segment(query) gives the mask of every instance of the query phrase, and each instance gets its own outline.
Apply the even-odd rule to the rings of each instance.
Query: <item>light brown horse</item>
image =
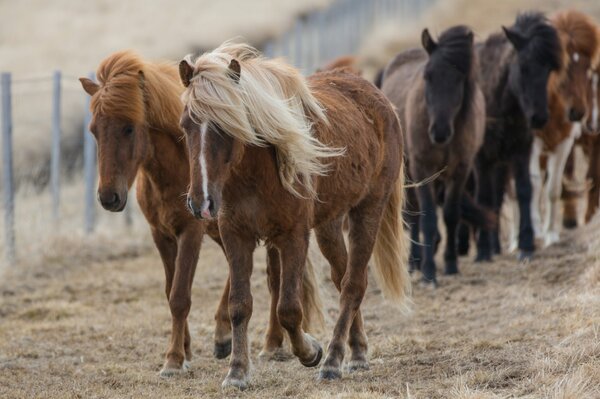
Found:
[[[350,370],[367,368],[367,343],[360,308],[367,284],[367,263],[373,251],[375,273],[389,299],[405,305],[410,288],[401,213],[403,195],[402,136],[398,119],[389,101],[370,83],[356,75],[339,70],[314,74],[305,80],[296,69],[279,60],[265,60],[251,46],[226,43],[214,51],[201,56],[194,62],[187,58],[180,63],[181,78],[187,89],[184,94],[185,109],[181,121],[188,141],[191,163],[190,206],[197,217],[211,219],[218,216],[219,227],[230,266],[231,286],[229,308],[233,329],[233,348],[229,372],[222,386],[248,387],[249,364],[247,326],[253,309],[249,278],[252,271],[252,254],[259,239],[279,254],[281,270],[277,314],[291,341],[294,353],[304,366],[317,366],[323,353],[320,344],[302,329],[303,312],[300,303],[300,279],[307,251],[310,230],[314,228],[320,249],[331,265],[332,280],[341,293],[340,312],[320,375],[321,379],[339,379],[347,339],[351,350]],[[347,213],[350,221],[349,240],[350,250],[347,254],[342,231],[342,220]]]
[[[221,246],[217,222],[196,221],[186,208],[185,194],[189,184],[189,171],[188,152],[179,120],[183,107],[180,98],[183,88],[180,84],[177,67],[171,64],[146,62],[131,51],[113,53],[99,65],[97,72],[99,84],[85,78],[80,78],[84,89],[91,97],[91,109],[94,114],[89,128],[97,141],[99,179],[98,198],[104,208],[111,211],[122,211],[126,205],[128,190],[137,178],[137,200],[150,226],[153,238],[164,265],[166,278],[166,293],[172,316],[172,330],[171,341],[161,375],[168,376],[187,369],[192,355],[187,318],[191,307],[191,288],[203,236],[206,232]],[[229,283],[227,282],[216,316],[215,344],[214,353],[218,359],[229,355],[231,348],[231,327],[228,310]],[[321,317],[317,299],[319,295],[310,264],[304,277],[303,304],[309,322]],[[273,308],[264,353],[267,359],[281,349],[283,333]],[[270,289],[276,292],[279,288],[273,275],[278,273],[268,266]]]
[[[551,74],[548,85],[549,120],[542,129],[535,130],[530,167],[530,172],[533,190],[532,205],[532,220],[536,237],[544,242],[545,247],[559,241],[559,226],[557,222],[557,216],[565,166],[575,140],[581,133],[581,121],[589,111],[587,99],[589,70],[600,50],[595,23],[586,15],[573,9],[556,13],[550,20],[561,38],[565,69]],[[547,179],[544,187],[544,172],[547,172]],[[541,208],[545,209],[544,219],[541,214]]]
[[[440,189],[444,190],[443,214],[447,232],[446,250],[444,254],[446,275],[458,273],[457,249],[456,235],[459,221],[464,188],[472,168],[475,157],[483,141],[485,121],[485,101],[477,80],[477,58],[474,50],[472,30],[464,26],[455,26],[444,31],[436,42],[425,28],[422,34],[423,49],[408,50],[397,55],[385,69],[382,79],[382,90],[397,108],[406,133],[405,140],[406,156],[409,160],[409,176],[415,181],[424,181],[441,172],[436,181],[408,190],[408,217],[412,232],[411,267],[421,270],[424,282],[436,284],[436,268],[434,257],[437,235],[436,194]],[[421,229],[424,237],[422,246],[419,233]]]

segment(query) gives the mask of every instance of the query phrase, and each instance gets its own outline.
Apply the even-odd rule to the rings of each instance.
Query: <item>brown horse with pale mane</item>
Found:
[[[401,127],[391,104],[372,84],[356,75],[339,70],[314,74],[305,80],[297,70],[281,61],[264,59],[251,46],[226,43],[214,51],[200,56],[193,64],[188,57],[180,63],[181,78],[187,88],[183,96],[185,107],[181,122],[188,141],[191,176],[189,195],[190,207],[197,218],[217,220],[230,267],[231,286],[229,304],[233,335],[233,346],[229,372],[222,385],[244,389],[248,385],[250,361],[247,328],[252,312],[250,282],[252,255],[258,240],[264,240],[279,256],[281,266],[279,299],[276,310],[281,324],[287,331],[295,354],[304,366],[318,366],[322,355],[320,343],[303,331],[300,281],[308,246],[310,230],[314,228],[320,249],[330,264],[332,280],[341,293],[339,316],[319,375],[321,379],[339,379],[347,339],[351,352],[349,370],[368,368],[366,338],[360,308],[367,284],[367,262],[374,253],[374,271],[386,295],[396,303],[406,305],[410,289],[406,245],[401,217],[404,182]],[[349,215],[349,255],[346,250],[342,229],[344,215]]]
[[[187,318],[191,307],[191,288],[202,239],[205,233],[222,246],[216,222],[197,221],[186,209],[185,195],[189,181],[188,149],[178,122],[183,108],[180,98],[183,88],[180,83],[176,65],[146,62],[131,51],[113,53],[99,65],[97,73],[99,84],[81,77],[82,88],[91,96],[92,121],[89,127],[97,142],[99,175],[98,198],[104,208],[110,211],[122,211],[126,205],[128,190],[137,178],[137,200],[150,226],[154,241],[163,262],[166,278],[166,293],[172,317],[172,336],[160,376],[168,376],[187,370],[192,356]],[[231,326],[228,309],[229,285],[228,281],[215,317],[216,321],[214,354],[218,359],[228,356],[231,350]],[[310,262],[303,280],[303,307],[308,317],[307,326],[321,317],[317,286]],[[273,306],[263,357],[277,357],[282,347],[284,335]],[[268,262],[269,287],[277,301],[278,277],[277,263]]]

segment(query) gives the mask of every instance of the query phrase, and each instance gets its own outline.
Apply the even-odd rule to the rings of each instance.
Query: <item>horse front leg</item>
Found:
[[[553,155],[549,157],[547,165],[548,175],[546,199],[546,213],[544,230],[545,236],[544,246],[549,246],[559,241],[559,232],[557,220],[559,203],[561,195],[562,185],[562,180],[564,173],[564,169],[569,155],[573,146],[576,131],[573,130],[570,136],[564,140],[557,146]],[[577,124],[574,124],[572,129],[576,129]]]
[[[288,333],[293,353],[305,367],[313,367],[318,365],[322,356],[322,348],[316,339],[304,332],[302,325],[303,317],[302,294],[302,282],[308,249],[309,235],[309,228],[300,228],[293,232],[280,237],[272,243],[279,249],[281,259],[281,268],[279,298],[277,309],[277,317],[281,325]]]
[[[529,169],[530,173],[532,189],[532,204],[531,202],[532,222],[536,240],[537,239],[543,239],[543,228],[541,212],[540,208],[543,189],[543,172],[540,163],[540,158],[542,154],[543,144],[542,139],[536,136],[534,139],[533,143]],[[513,223],[517,223],[515,219]]]
[[[515,178],[516,191],[519,208],[519,241],[518,245],[519,251],[518,257],[519,261],[530,261],[535,251],[534,234],[531,218],[531,210],[532,188],[530,176],[529,172],[530,160],[529,152],[524,152],[516,155],[513,159],[513,167]]]
[[[255,246],[255,241],[253,237],[243,237],[235,230],[220,222],[221,235],[228,259],[230,284],[228,303],[229,313],[232,329],[232,347],[229,370],[227,375],[222,384],[222,388],[233,387],[243,390],[248,387],[250,365],[248,335],[248,325],[252,312],[253,302],[251,291],[250,281],[253,265],[252,257]]]
[[[457,251],[457,236],[458,224],[460,220],[461,202],[467,177],[467,165],[458,168],[454,176],[450,176],[446,185],[446,194],[443,209],[447,235],[446,250],[444,255],[445,265],[445,274],[456,274],[460,271],[458,270]]]
[[[169,306],[172,317],[172,329],[170,346],[166,356],[166,361],[160,373],[161,376],[169,376],[187,370],[189,366],[185,361],[191,358],[189,329],[187,319],[191,306],[191,289],[198,258],[203,232],[201,228],[195,227],[189,227],[177,237],[177,253],[171,287],[168,293]]]
[[[563,227],[566,229],[572,229],[576,228],[578,224],[577,209],[579,194],[575,192],[569,187],[569,183],[575,182],[575,165],[576,161],[575,152],[575,147],[573,146],[567,159],[564,171],[564,180],[562,186],[562,192],[561,196],[563,201]]]
[[[424,244],[422,249],[423,255],[421,266],[422,277],[424,282],[430,284],[437,285],[436,274],[436,267],[434,259],[438,236],[436,207],[431,184],[427,184],[422,186],[418,187],[419,208],[421,213],[420,218],[420,223],[424,238]]]
[[[496,181],[493,166],[486,164],[478,165],[477,172],[477,199],[479,204],[490,209],[495,209],[494,199],[495,185]],[[476,262],[492,261],[492,231],[486,226],[482,226],[479,230],[477,240],[477,253],[475,261]]]

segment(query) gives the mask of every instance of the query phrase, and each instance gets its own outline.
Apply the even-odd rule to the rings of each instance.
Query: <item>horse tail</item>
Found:
[[[383,68],[379,70],[376,75],[373,82],[376,87],[380,89],[382,88],[384,71],[384,68]]]
[[[404,202],[404,163],[401,162],[399,177],[393,188],[392,192],[385,207],[373,250],[374,266],[373,271],[385,298],[407,311],[410,309],[411,282],[408,270],[408,243],[405,235],[402,214]]]
[[[495,230],[498,224],[498,216],[494,211],[483,206],[477,203],[471,194],[464,192],[461,201],[460,208],[460,213],[461,219],[470,225],[476,228],[482,228],[488,230]]]
[[[307,255],[303,278],[302,302],[303,308],[303,329],[308,332],[315,332],[324,328],[325,322],[323,311],[322,312],[323,307],[317,275],[312,260],[310,259],[310,255]]]

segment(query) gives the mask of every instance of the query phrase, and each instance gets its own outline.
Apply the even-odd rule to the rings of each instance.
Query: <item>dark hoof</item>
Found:
[[[300,361],[303,366],[308,367],[310,368],[315,367],[319,364],[321,360],[323,355],[323,351],[321,347],[319,345],[318,350],[318,352],[316,356],[312,361],[305,363],[301,361]]]
[[[231,352],[232,342],[233,341],[229,340],[223,343],[215,342],[214,347],[213,354],[215,358],[219,359],[223,359],[229,356]]]
[[[438,284],[436,278],[430,278],[422,277],[421,282],[420,280],[420,285],[424,288],[436,289],[438,286]]]
[[[492,262],[492,255],[488,253],[478,253],[475,259],[475,263],[481,263],[488,262]]]
[[[533,260],[534,255],[534,251],[524,250],[520,250],[517,257],[519,262],[522,263],[528,263],[532,260]]]
[[[445,268],[445,274],[447,275],[451,275],[458,274],[459,272],[458,268],[457,263],[456,261],[446,261]]]
[[[563,227],[567,229],[573,229],[577,228],[578,222],[577,224],[577,220],[571,219],[567,219],[563,220]]]
[[[341,379],[342,375],[341,371],[339,369],[327,366],[325,366],[320,369],[319,376],[319,380],[326,381]]]

